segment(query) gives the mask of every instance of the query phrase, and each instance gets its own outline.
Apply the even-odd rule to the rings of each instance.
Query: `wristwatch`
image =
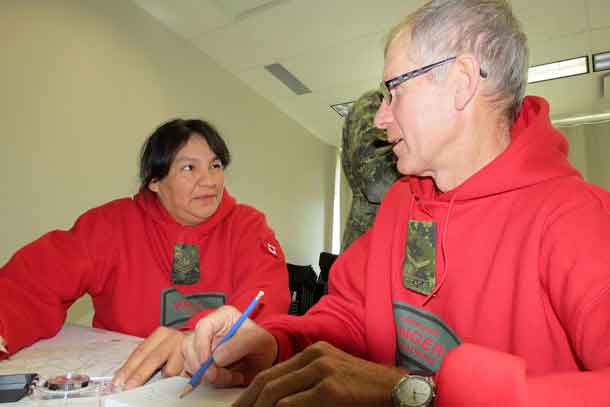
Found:
[[[406,375],[399,380],[392,390],[392,399],[395,407],[428,407],[433,405],[436,390],[434,381],[431,377],[427,377],[418,375]]]

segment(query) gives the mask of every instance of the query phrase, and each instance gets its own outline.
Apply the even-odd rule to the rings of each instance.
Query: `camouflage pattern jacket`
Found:
[[[399,176],[395,166],[395,159],[390,147],[386,141],[385,132],[374,127],[373,120],[381,100],[381,93],[377,91],[369,91],[362,95],[354,104],[346,118],[343,129],[342,138],[342,162],[343,170],[352,192],[352,203],[345,227],[342,242],[342,251],[365,232],[373,223],[376,212],[386,192],[392,184]]]

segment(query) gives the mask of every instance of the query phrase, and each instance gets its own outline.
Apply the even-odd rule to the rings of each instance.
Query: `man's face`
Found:
[[[191,226],[196,225],[206,220],[213,215],[221,202],[224,185],[224,172],[222,164],[216,155],[210,148],[205,139],[197,135],[191,135],[188,141],[177,153],[170,167],[169,172],[163,179],[151,181],[149,188],[156,193],[163,205],[179,224]]]
[[[395,144],[393,150],[397,158],[397,167],[399,172],[406,175],[433,176],[442,164],[448,138],[453,101],[444,80],[435,82],[430,72],[401,83],[392,90],[392,101],[390,105],[386,102],[382,103],[375,117],[375,126],[386,130],[389,143]],[[408,34],[404,34],[394,40],[388,49],[384,69],[384,80],[388,80],[415,69],[421,68],[422,64],[409,59],[407,52],[410,40]]]

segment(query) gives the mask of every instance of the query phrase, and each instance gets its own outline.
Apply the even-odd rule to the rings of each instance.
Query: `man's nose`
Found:
[[[374,125],[378,128],[384,130],[388,128],[393,119],[391,109],[388,103],[383,100],[380,105],[374,118]]]

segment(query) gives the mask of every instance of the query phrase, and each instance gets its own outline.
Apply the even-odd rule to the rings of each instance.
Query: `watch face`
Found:
[[[397,390],[396,395],[402,406],[409,407],[415,407],[426,406],[431,400],[433,396],[431,386],[424,378],[415,376],[410,376],[400,384]]]

